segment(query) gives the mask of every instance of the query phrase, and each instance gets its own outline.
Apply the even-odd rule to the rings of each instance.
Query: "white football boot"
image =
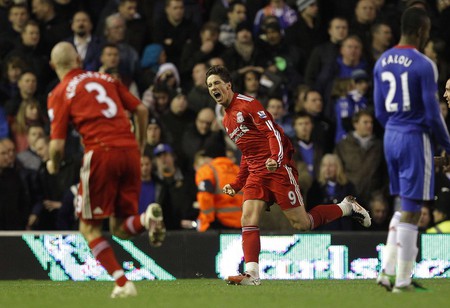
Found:
[[[132,281],[127,281],[124,286],[121,287],[117,285],[115,286],[111,295],[111,298],[124,298],[133,296],[137,296],[137,291]]]

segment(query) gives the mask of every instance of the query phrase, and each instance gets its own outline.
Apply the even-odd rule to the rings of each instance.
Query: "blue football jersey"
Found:
[[[383,53],[376,63],[374,70],[374,100],[376,117],[385,128],[405,133],[416,131],[428,133],[434,136],[436,141],[450,154],[450,141],[449,134],[439,108],[438,91],[437,83],[438,73],[436,66],[430,59],[411,46],[396,46]]]

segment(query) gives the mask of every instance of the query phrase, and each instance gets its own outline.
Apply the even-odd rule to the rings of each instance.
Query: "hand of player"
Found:
[[[267,159],[265,164],[268,171],[273,172],[277,170],[278,166],[277,162],[273,159],[271,158],[269,158]]]
[[[232,197],[236,194],[235,190],[232,188],[230,184],[226,184],[223,188],[223,193],[224,193]]]

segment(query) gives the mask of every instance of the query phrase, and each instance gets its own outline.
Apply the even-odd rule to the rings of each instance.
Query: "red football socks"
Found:
[[[326,224],[339,218],[343,216],[343,212],[339,206],[335,204],[328,204],[326,205],[320,205],[316,206],[309,211],[308,214],[310,215],[312,224],[311,230],[312,230],[322,225]]]
[[[117,261],[113,250],[109,243],[102,237],[99,237],[89,242],[89,246],[94,256],[101,264],[106,270],[115,280],[117,285],[122,286],[128,281],[125,275],[123,270]]]
[[[122,225],[122,229],[128,234],[133,235],[139,234],[143,232],[145,228],[142,223],[141,220],[141,215],[134,215],[136,216],[131,216],[126,219],[123,223]]]
[[[246,226],[242,228],[242,243],[244,255],[245,263],[254,262],[258,263],[259,259],[259,254],[261,249],[260,240],[260,230],[258,226]]]

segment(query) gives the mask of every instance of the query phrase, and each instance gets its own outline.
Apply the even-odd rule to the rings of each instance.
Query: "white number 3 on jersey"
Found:
[[[113,118],[117,113],[117,106],[115,102],[108,96],[104,87],[100,84],[96,82],[88,82],[90,83],[86,83],[85,88],[89,93],[93,91],[97,92],[97,96],[96,94],[95,98],[99,104],[106,104],[108,108],[104,110],[102,110],[102,114],[107,118]]]

